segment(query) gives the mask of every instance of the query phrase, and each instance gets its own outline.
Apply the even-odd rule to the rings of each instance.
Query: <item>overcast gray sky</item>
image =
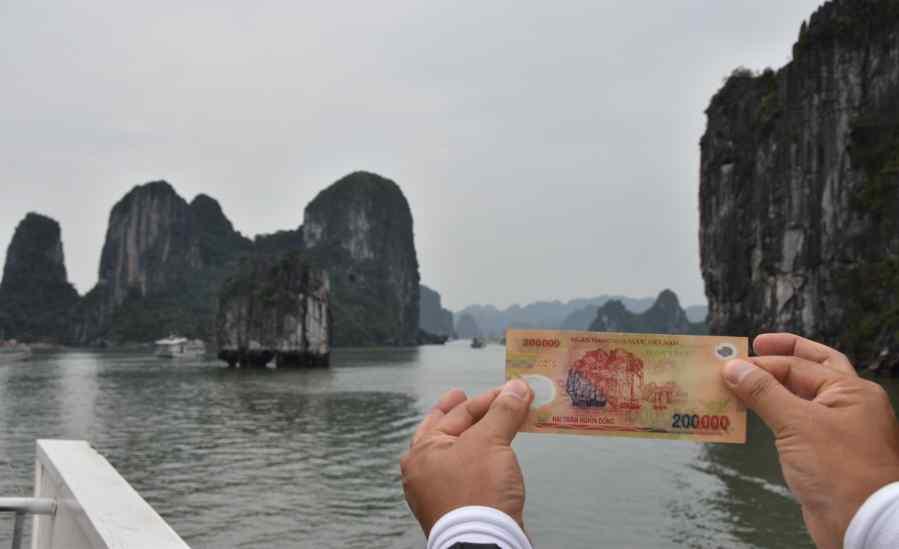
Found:
[[[38,211],[60,220],[70,278],[83,294],[95,283],[109,209],[133,185],[165,178],[188,200],[201,191],[218,199],[238,230],[249,236],[299,226],[305,204],[329,184],[354,169],[372,170],[398,182],[412,205],[423,282],[440,291],[450,309],[474,303],[509,304],[610,293],[645,296],[670,286],[686,304],[705,303],[699,267],[697,206],[699,147],[708,101],[734,67],[779,67],[788,61],[800,24],[821,3],[817,0],[481,2],[397,1],[365,2],[278,1],[36,2],[0,0],[0,263],[16,225],[27,211]]]

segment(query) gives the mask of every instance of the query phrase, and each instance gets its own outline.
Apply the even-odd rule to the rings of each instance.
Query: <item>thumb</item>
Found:
[[[792,393],[767,371],[745,360],[734,360],[729,362],[724,366],[723,375],[725,383],[736,396],[750,409],[757,413],[773,432],[776,436],[781,433],[793,415],[805,413],[801,410],[804,402]]]
[[[528,414],[529,408],[533,395],[529,386],[522,379],[514,379],[507,382],[491,405],[487,413],[471,430],[473,435],[500,441],[505,444],[511,443]]]

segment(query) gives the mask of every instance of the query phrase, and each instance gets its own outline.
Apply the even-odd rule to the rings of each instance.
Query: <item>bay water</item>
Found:
[[[101,452],[193,548],[421,548],[425,541],[403,499],[398,461],[421,417],[447,389],[458,387],[473,395],[501,384],[504,377],[504,346],[471,349],[464,341],[441,346],[401,349],[343,349],[333,352],[331,368],[310,370],[232,370],[213,360],[165,361],[148,352],[80,351],[37,353],[31,362],[0,368],[0,496],[30,495],[33,488],[34,445],[37,438],[85,439]],[[676,441],[522,434],[513,443],[525,475],[527,494],[525,522],[536,548],[659,547],[811,548],[798,507],[782,481],[771,436],[757,418],[750,417],[748,445],[705,445]],[[12,517],[0,515],[0,547],[11,540]]]

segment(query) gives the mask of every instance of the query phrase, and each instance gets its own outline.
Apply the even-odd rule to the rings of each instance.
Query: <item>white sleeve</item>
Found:
[[[453,510],[440,518],[431,530],[427,544],[427,549],[448,549],[457,543],[467,543],[494,544],[503,549],[533,549],[527,537],[519,525],[508,515],[496,509],[479,506],[468,506]]]
[[[883,487],[870,496],[859,509],[851,521],[844,538],[844,549],[883,549],[899,547],[899,482],[894,482]]]

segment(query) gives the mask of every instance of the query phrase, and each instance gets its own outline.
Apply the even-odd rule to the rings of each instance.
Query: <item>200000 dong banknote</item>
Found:
[[[531,386],[535,399],[522,430],[528,432],[627,436],[677,439],[703,442],[744,443],[746,438],[746,409],[724,385],[721,375],[722,367],[728,360],[748,356],[748,338],[584,332],[509,330],[507,336],[506,378],[520,377]]]

